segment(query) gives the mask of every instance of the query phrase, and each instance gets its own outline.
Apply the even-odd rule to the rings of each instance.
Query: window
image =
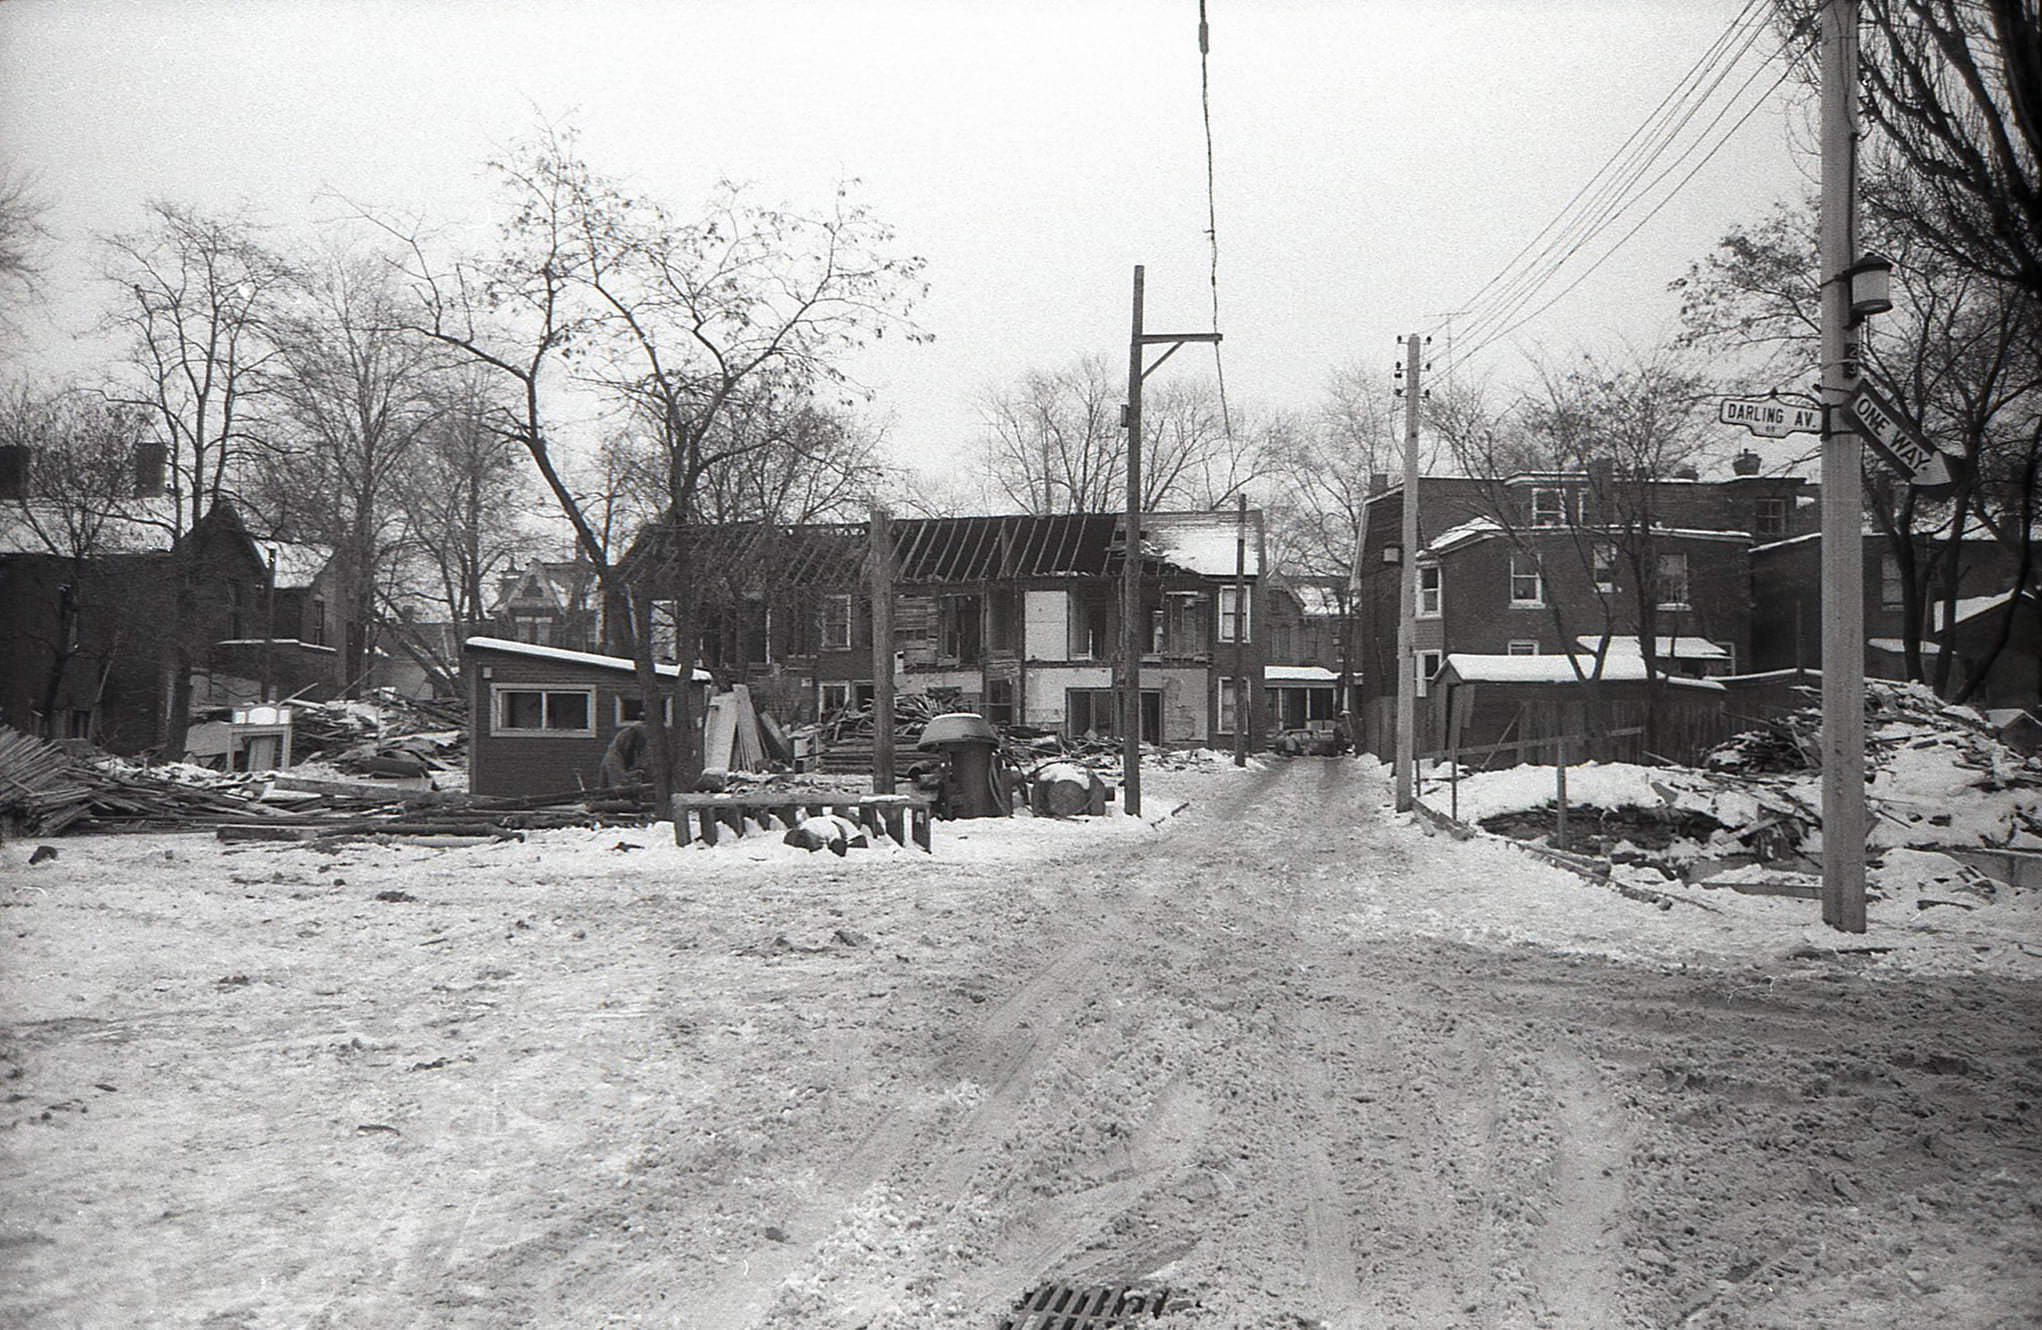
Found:
[[[626,724],[641,721],[644,717],[643,697],[635,693],[620,693],[616,698],[616,724],[620,727]],[[673,722],[673,700],[670,696],[661,698],[662,724],[670,729]]]
[[[1904,583],[1898,558],[1890,553],[1882,556],[1880,574],[1880,606],[1886,609],[1902,608],[1904,604]]]
[[[1784,536],[1787,531],[1787,499],[1777,496],[1762,496],[1755,500],[1754,534],[1761,536]]]
[[[1219,712],[1217,728],[1220,733],[1236,733],[1237,700],[1239,691],[1236,679],[1223,677],[1219,684]]]
[[[92,709],[82,709],[72,708],[67,711],[65,737],[71,739],[89,739],[91,735],[93,713]]]
[[[819,709],[824,714],[844,710],[849,707],[851,696],[851,684],[824,682],[819,685]]]
[[[516,640],[537,645],[551,645],[552,639],[553,621],[551,616],[527,615],[517,615],[514,619]]]
[[[1526,554],[1512,554],[1510,565],[1510,603],[1512,607],[1529,608],[1543,607],[1544,602],[1542,575],[1536,559]]]
[[[1531,492],[1531,526],[1536,527],[1558,527],[1567,524],[1569,501],[1568,491],[1561,488],[1534,488]]]
[[[1611,595],[1615,594],[1616,572],[1616,552],[1613,546],[1606,544],[1597,544],[1592,551],[1593,566],[1592,573],[1594,591],[1600,595]]]
[[[1167,594],[1166,605],[1168,612],[1163,650],[1174,656],[1199,656],[1206,653],[1210,613],[1210,598],[1204,594],[1173,592]]]
[[[326,603],[323,599],[313,598],[310,603],[309,637],[307,640],[310,645],[327,645]]]
[[[1416,615],[1421,618],[1437,618],[1441,616],[1443,572],[1438,564],[1418,566],[1417,597]]]
[[[549,737],[593,737],[595,688],[499,686],[493,689],[494,711],[493,732],[500,735],[543,735]]]
[[[1688,555],[1684,552],[1661,553],[1657,560],[1656,595],[1658,608],[1664,610],[1683,610],[1689,607]]]
[[[1115,648],[1108,634],[1108,593],[1073,591],[1067,594],[1069,659],[1105,659]]]
[[[1247,588],[1232,586],[1224,586],[1219,589],[1218,600],[1219,622],[1218,640],[1222,642],[1252,641],[1252,600],[1243,598]]]
[[[846,593],[826,595],[823,599],[821,645],[823,650],[850,650],[852,643],[852,596]]]
[[[1428,696],[1430,682],[1439,671],[1442,663],[1442,652],[1435,650],[1427,650],[1417,653],[1418,668],[1416,674],[1416,695],[1421,698]]]
[[[1514,656],[1535,656],[1539,654],[1537,641],[1528,639],[1518,639],[1509,641],[1507,648],[1507,654]]]

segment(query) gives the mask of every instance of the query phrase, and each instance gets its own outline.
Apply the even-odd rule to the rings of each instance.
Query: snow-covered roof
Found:
[[[1177,569],[1204,576],[1227,577],[1236,573],[1237,553],[1244,556],[1245,576],[1254,577],[1260,575],[1261,537],[1261,513],[1250,510],[1244,529],[1237,512],[1222,510],[1209,512],[1146,513],[1141,517],[1144,544]],[[1245,533],[1245,549],[1237,544]]]
[[[1564,683],[1577,681],[1577,674],[1569,657],[1558,655],[1531,656],[1454,653],[1448,656],[1442,668],[1451,670],[1464,682]],[[1605,658],[1600,679],[1613,682],[1642,681],[1647,678],[1643,658],[1639,656],[1618,656],[1613,654]],[[1713,680],[1692,679],[1662,674],[1661,679],[1671,684],[1721,690],[1723,685]],[[1593,674],[1593,657],[1582,657],[1580,663],[1582,674]]]
[[[469,648],[522,656],[581,666],[629,673],[636,669],[634,662],[629,658],[583,652],[485,636],[466,638],[464,645]],[[679,678],[680,666],[673,664],[660,664],[655,668],[662,677]],[[711,682],[712,676],[705,670],[697,668],[692,675],[694,682]]]
[[[1894,637],[1874,637],[1868,639],[1867,645],[1874,649],[1892,654],[1905,654],[1905,639]],[[1932,640],[1925,639],[1919,644],[1922,655],[1934,655],[1940,652],[1940,645]]]
[[[1289,588],[1298,601],[1302,614],[1314,617],[1337,617],[1341,614],[1340,597],[1332,587],[1313,583],[1293,583]]]
[[[2006,591],[1992,595],[1961,598],[1956,602],[1954,620],[1957,624],[1966,622],[2010,603],[2025,593],[2014,587]],[[1937,601],[1933,603],[1934,621],[1939,627],[1943,621],[1944,602]]]
[[[1439,553],[1502,532],[1506,529],[1493,519],[1482,517],[1463,522],[1440,532],[1424,548],[1426,552]]]
[[[1333,671],[1323,667],[1268,665],[1264,667],[1265,683],[1291,683],[1336,684],[1339,676]]]
[[[266,538],[256,538],[259,553],[267,560],[273,560],[275,569],[275,584],[279,587],[309,587],[332,560],[332,552],[324,547]]]
[[[0,504],[0,554],[55,554],[67,557],[72,551],[66,547],[67,519],[62,505],[36,500]],[[137,500],[135,508],[104,516],[92,536],[92,553],[161,553],[173,547],[172,525],[168,515],[158,517],[147,501]]]
[[[1731,652],[1705,638],[1675,635],[1654,637],[1654,652],[1657,657],[1667,659],[1708,660],[1730,659]],[[1622,657],[1642,657],[1640,637],[1633,635],[1611,635],[1605,657],[1606,661]],[[1577,643],[1592,656],[1601,640],[1600,634],[1587,634],[1576,637]]]

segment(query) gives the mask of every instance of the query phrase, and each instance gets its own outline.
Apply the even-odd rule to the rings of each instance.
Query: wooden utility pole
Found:
[[[1250,624],[1245,577],[1245,549],[1247,498],[1243,490],[1237,497],[1237,538],[1236,542],[1234,666],[1235,684],[1235,724],[1234,765],[1245,767],[1251,716],[1249,681],[1245,661],[1247,640]]]
[[[1827,0],[1821,34],[1821,183],[1819,257],[1821,277],[1821,383],[1825,405],[1821,473],[1822,624],[1823,918],[1831,927],[1856,934],[1865,931],[1864,659],[1862,445],[1842,409],[1860,372],[1848,272],[1855,260],[1855,145],[1858,115],[1858,0]]]
[[[1401,605],[1398,634],[1398,685],[1394,769],[1395,809],[1400,812],[1410,811],[1415,803],[1414,767],[1416,690],[1416,603],[1418,590],[1417,551],[1419,535],[1418,487],[1420,374],[1422,338],[1415,332],[1406,338],[1405,394],[1406,418],[1403,476],[1400,586]]]
[[[882,506],[872,508],[869,524],[869,566],[871,585],[871,658],[874,684],[872,784],[875,795],[895,793],[894,716],[894,643],[893,616],[894,574],[890,534],[890,511]]]
[[[1219,343],[1221,334],[1147,334],[1144,330],[1144,266],[1134,266],[1127,402],[1123,409],[1123,424],[1127,431],[1126,499],[1121,606],[1121,683],[1120,708],[1123,731],[1123,809],[1128,816],[1141,814],[1140,764],[1140,691],[1141,623],[1140,566],[1142,501],[1141,476],[1141,386],[1144,378],[1186,342]],[[1170,347],[1151,365],[1144,365],[1146,346],[1166,343]]]

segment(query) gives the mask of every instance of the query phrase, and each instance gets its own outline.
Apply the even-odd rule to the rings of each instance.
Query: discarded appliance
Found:
[[[1039,816],[1068,817],[1081,815],[1102,816],[1111,793],[1102,779],[1088,768],[1072,762],[1050,762],[1036,769],[1029,788],[1030,811]]]
[[[980,715],[960,712],[936,715],[926,723],[917,746],[920,750],[940,753],[944,759],[936,792],[938,814],[952,819],[1011,815],[1011,787],[1006,766],[998,757],[999,737],[991,724]]]

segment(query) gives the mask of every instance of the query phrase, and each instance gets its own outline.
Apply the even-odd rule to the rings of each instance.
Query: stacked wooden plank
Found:
[[[13,827],[30,834],[54,834],[84,815],[91,792],[84,767],[56,745],[11,729],[0,729],[0,826]]]

